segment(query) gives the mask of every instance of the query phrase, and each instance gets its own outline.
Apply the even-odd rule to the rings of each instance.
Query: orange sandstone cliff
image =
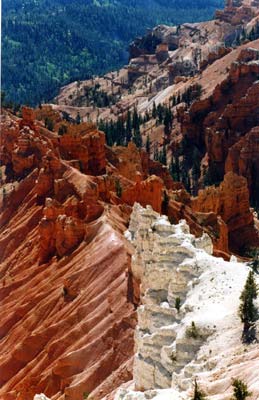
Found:
[[[75,83],[63,88],[56,105],[45,105],[35,111],[25,107],[20,118],[2,109],[1,123],[0,258],[0,299],[1,305],[0,338],[0,398],[4,400],[32,400],[35,394],[43,392],[53,400],[79,400],[87,396],[96,400],[110,394],[122,383],[131,380],[134,348],[135,311],[140,298],[139,283],[130,270],[132,249],[124,237],[134,202],[151,206],[157,212],[166,214],[173,224],[184,218],[195,235],[201,236],[204,231],[212,237],[214,254],[228,259],[232,253],[243,256],[246,250],[259,245],[259,237],[251,203],[258,195],[259,158],[258,105],[259,41],[246,42],[234,49],[221,44],[227,37],[248,22],[252,24],[258,17],[258,6],[256,1],[247,4],[229,1],[224,11],[217,13],[216,20],[198,24],[183,24],[180,28],[159,26],[152,33],[169,41],[157,48],[156,54],[140,54],[136,42],[131,49],[133,58],[127,69],[122,69],[116,77],[109,74],[103,78],[95,78],[103,90],[121,90],[124,97],[109,109],[83,108],[84,100],[80,94],[88,80],[79,89]],[[115,121],[119,116],[125,119],[126,111],[136,109],[141,114],[152,112],[153,101],[170,106],[173,119],[169,134],[165,134],[163,125],[152,117],[141,129],[143,144],[150,136],[150,152],[139,149],[130,141],[126,147],[105,145],[105,136],[88,118],[97,121],[98,117]],[[191,195],[184,187],[184,182],[175,182],[169,172],[170,162],[182,146],[185,139],[199,155],[199,177]],[[183,101],[172,105],[172,96],[178,97],[195,85],[201,85],[201,95],[188,104]],[[79,104],[84,122],[79,125],[63,118],[61,113],[69,111],[75,118]],[[167,166],[159,163],[154,156],[155,149],[166,148]],[[205,188],[206,177],[214,178],[216,168],[216,179]],[[178,161],[182,167],[186,158],[183,154]],[[193,180],[193,164],[187,172]],[[51,121],[51,127],[44,122]]]

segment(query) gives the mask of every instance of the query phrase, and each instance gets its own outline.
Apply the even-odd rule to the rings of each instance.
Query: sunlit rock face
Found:
[[[238,316],[239,297],[247,276],[248,268],[244,263],[239,263],[233,256],[230,262],[212,256],[212,244],[210,238],[205,234],[199,239],[190,234],[188,225],[183,220],[177,225],[171,225],[167,218],[153,211],[151,207],[143,208],[135,203],[129,227],[125,235],[136,249],[132,261],[132,271],[135,278],[140,282],[140,295],[142,304],[138,309],[138,325],[135,332],[134,382],[129,389],[121,388],[116,395],[116,399],[135,399],[158,398],[189,399],[193,391],[193,384],[195,376],[206,393],[213,399],[221,400],[229,399],[231,395],[231,381],[233,377],[239,376],[246,381],[257,399],[259,394],[259,384],[253,370],[259,366],[259,347],[253,344],[245,348],[241,341],[242,325]]]

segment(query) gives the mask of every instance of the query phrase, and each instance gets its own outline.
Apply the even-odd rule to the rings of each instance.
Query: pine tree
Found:
[[[242,337],[244,342],[249,343],[255,339],[255,333],[253,327],[254,323],[257,318],[257,310],[254,304],[254,301],[257,297],[257,287],[254,279],[254,275],[253,271],[250,271],[247,278],[245,285],[240,297],[241,302],[239,309],[239,316],[243,324],[243,332]]]
[[[140,126],[139,117],[138,113],[137,112],[136,108],[134,108],[133,116],[132,121],[132,126],[135,132],[136,131],[137,131]]]
[[[159,153],[158,148],[156,143],[154,151],[154,160],[157,161],[159,160]]]
[[[45,126],[48,130],[53,131],[54,127],[54,122],[48,117],[46,117],[45,120]]]
[[[133,137],[133,141],[139,149],[140,148],[142,147],[142,138],[139,127],[135,130]]]
[[[159,160],[161,164],[166,165],[167,165],[167,155],[166,146],[164,143],[163,148],[159,155]]]
[[[254,255],[253,259],[249,264],[249,265],[254,273],[257,274],[259,274],[259,255],[258,250],[257,250]]]
[[[81,118],[79,113],[78,111],[76,118],[76,124],[78,124],[78,126],[81,122]]]
[[[132,125],[131,112],[129,111],[127,112],[126,129],[126,139],[127,143],[131,141],[132,135]]]
[[[150,138],[148,134],[146,142],[146,151],[149,155],[150,151]]]
[[[58,133],[58,135],[63,136],[66,132],[67,134],[67,126],[62,124],[59,128]]]
[[[165,135],[169,135],[170,133],[170,131],[172,127],[172,114],[170,109],[166,108],[165,112],[164,121],[164,127],[165,125],[164,131]]]
[[[179,313],[181,305],[181,301],[180,297],[176,297],[175,302],[175,308],[177,309],[178,313]]]
[[[179,156],[177,152],[175,155],[176,156],[172,156],[171,163],[169,169],[171,175],[174,181],[180,181],[180,167]]]
[[[230,400],[245,400],[252,395],[252,393],[248,391],[248,387],[247,386],[242,380],[238,379],[234,379],[232,385],[234,390],[233,391],[233,398]]]
[[[155,102],[153,102],[152,115],[153,118],[156,118],[157,116],[157,110]]]
[[[162,124],[163,120],[163,108],[160,103],[157,108],[157,113],[159,124]]]

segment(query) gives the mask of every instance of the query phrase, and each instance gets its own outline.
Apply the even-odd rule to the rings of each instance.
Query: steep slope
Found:
[[[149,207],[143,208],[135,204],[128,231],[126,235],[136,248],[132,263],[132,272],[140,281],[142,306],[138,307],[138,324],[135,335],[136,351],[134,362],[134,381],[129,389],[120,389],[116,395],[115,399],[143,399],[147,398],[164,399],[170,398],[179,399],[189,399],[193,392],[193,385],[195,377],[209,399],[222,400],[229,399],[232,393],[231,386],[232,378],[239,378],[246,382],[252,394],[251,399],[256,400],[259,395],[258,367],[259,359],[258,342],[248,345],[242,344],[242,325],[238,316],[239,298],[248,274],[248,267],[232,258],[229,263],[211,256],[211,240],[205,235],[200,239],[196,239],[191,235],[185,221],[181,221],[179,225],[171,225],[166,217],[158,215]],[[180,302],[178,311],[175,307],[177,297]],[[134,389],[144,391],[144,393],[134,392]],[[257,320],[257,333],[259,327]],[[171,390],[158,390],[167,388]]]
[[[133,0],[86,1],[78,0],[71,2],[64,0],[42,0],[36,2],[32,0],[6,0],[3,5],[3,50],[2,54],[3,70],[2,86],[6,93],[6,100],[18,103],[36,105],[45,100],[50,100],[58,91],[61,86],[75,80],[87,79],[93,75],[106,73],[110,70],[120,67],[128,61],[127,47],[131,40],[139,34],[144,34],[146,29],[159,23],[180,23],[186,21],[199,21],[211,17],[216,7],[222,6],[222,0],[200,0],[194,4],[191,0],[186,0],[180,4],[174,0],[167,2],[145,0],[140,2]]]
[[[217,12],[215,20],[202,23],[188,24],[172,27],[159,25],[142,38],[137,38],[131,45],[131,59],[129,65],[116,73],[110,73],[103,77],[83,82],[78,85],[73,83],[63,88],[55,100],[59,104],[53,105],[54,109],[69,113],[75,119],[78,112],[84,120],[90,119],[97,122],[100,128],[105,131],[108,144],[126,145],[132,139],[139,147],[147,149],[150,156],[168,166],[174,179],[180,181],[192,195],[197,195],[200,189],[223,181],[225,173],[230,171],[248,178],[251,205],[257,209],[259,203],[257,185],[259,171],[257,163],[258,153],[257,149],[258,105],[259,44],[258,3],[251,1],[227,2],[224,10]],[[238,156],[244,146],[247,154],[242,155],[240,162]],[[253,151],[250,141],[253,136]]]
[[[81,400],[84,393],[94,392],[97,398],[101,397],[119,384],[131,377],[131,361],[135,320],[134,307],[127,277],[130,272],[130,254],[122,235],[128,218],[128,208],[113,205],[107,209],[98,201],[98,187],[92,178],[83,174],[58,157],[53,133],[43,129],[32,118],[32,111],[24,109],[24,119],[16,121],[6,113],[2,117],[2,142],[1,155],[2,161],[6,166],[6,182],[2,189],[1,204],[1,286],[0,290],[1,310],[0,399],[12,399],[29,400],[39,391],[43,391],[54,399],[68,398]],[[95,144],[103,137],[90,130],[85,141],[95,138]]]
[[[22,118],[18,118],[3,109],[1,119],[1,187],[0,239],[1,279],[0,294],[1,306],[0,380],[1,384],[0,395],[5,400],[13,399],[30,400],[37,393],[43,392],[54,400],[61,399],[81,400],[84,394],[97,399],[109,394],[122,383],[132,379],[132,358],[134,351],[134,330],[136,322],[135,308],[140,302],[139,279],[132,274],[131,263],[132,248],[122,235],[127,227],[134,202],[140,202],[143,206],[150,205],[158,212],[167,212],[171,220],[178,222],[182,218],[186,218],[194,234],[201,236],[204,229],[213,238],[214,252],[229,259],[228,236],[228,219],[235,218],[241,228],[247,227],[256,233],[252,215],[249,209],[248,192],[245,179],[231,174],[227,184],[228,192],[222,187],[219,198],[226,207],[226,223],[221,219],[215,206],[209,213],[203,195],[192,200],[182,186],[171,178],[166,167],[155,161],[149,159],[148,154],[140,150],[132,143],[125,147],[112,148],[105,145],[105,136],[91,123],[73,124],[63,120],[60,114],[45,106],[36,111],[39,119],[50,121],[53,131],[46,129],[43,123],[36,119],[34,110],[23,107]],[[238,210],[231,207],[237,195],[243,198],[242,205]]]

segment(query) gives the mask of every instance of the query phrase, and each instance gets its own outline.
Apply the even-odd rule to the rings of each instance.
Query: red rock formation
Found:
[[[248,186],[250,190],[250,193],[252,196],[258,193],[258,186],[259,166],[259,127],[254,128],[243,137],[234,145],[230,148],[228,154],[225,165],[225,169],[226,173],[232,171],[237,174],[246,177],[248,182]]]
[[[259,40],[244,45],[228,54],[220,60],[216,61],[203,72],[197,81],[203,88],[203,94],[200,99],[193,102],[189,110],[184,107],[178,107],[177,111],[180,124],[180,128],[184,136],[186,136],[200,149],[205,147],[205,155],[208,159],[210,168],[215,169],[221,181],[223,179],[225,167],[225,162],[227,158],[229,149],[243,136],[259,123],[258,116],[259,88],[257,77],[259,70],[258,60],[259,58]]]
[[[245,2],[241,0],[228,0],[226,3],[226,7],[225,9],[221,11],[221,10],[216,12],[216,16],[219,20],[227,22],[231,24],[232,25],[239,25],[246,22],[250,21],[255,14],[256,16],[257,8],[257,4],[253,3],[253,1],[247,2]]]
[[[198,196],[192,200],[192,209],[196,212],[213,212],[217,215],[219,215],[228,227],[229,237],[229,243],[231,250],[237,251],[244,250],[245,245],[254,244],[259,243],[259,238],[258,233],[255,229],[252,212],[250,210],[249,197],[249,193],[246,179],[231,172],[230,172],[225,175],[224,180],[218,188],[213,186],[199,192]],[[246,236],[244,237],[244,232],[246,232]]]
[[[95,126],[89,123],[85,123],[78,125],[63,123],[58,126],[62,125],[67,128],[65,133],[59,135],[55,143],[59,150],[61,157],[66,160],[77,161],[79,169],[83,172],[93,175],[100,175],[105,173],[106,162],[105,157],[105,135],[101,132],[97,131]]]
[[[201,236],[203,232],[208,233],[212,240],[213,244],[213,251],[215,256],[221,256],[226,259],[229,259],[229,250],[228,227],[221,217],[214,212],[210,210],[203,211],[195,210],[189,194],[184,190],[178,190],[180,191],[171,192],[168,204],[164,211],[168,216],[172,224],[173,223],[177,223],[182,219],[186,220],[190,228],[191,233],[197,236]]]
[[[151,205],[154,210],[161,213],[162,209],[162,203],[163,199],[162,195],[163,183],[161,179],[155,176],[150,176],[147,180],[143,181],[141,180],[141,176],[137,175],[136,182],[134,186],[122,191],[121,199],[126,203],[133,206],[136,201],[142,205]]]
[[[100,398],[124,381],[131,379],[131,359],[133,352],[133,336],[135,324],[133,297],[130,281],[130,252],[122,234],[129,215],[123,207],[110,205],[107,220],[104,206],[99,201],[98,187],[92,178],[81,173],[58,158],[57,138],[55,134],[44,130],[34,121],[31,127],[22,123],[20,128],[11,116],[4,114],[1,159],[11,172],[8,177],[12,184],[6,183],[1,197],[0,232],[0,290],[1,312],[0,334],[1,338],[0,353],[0,399],[30,400],[37,392],[44,392],[50,397],[57,399],[82,399],[84,392],[91,393],[94,398]],[[25,165],[28,153],[34,156],[31,172],[23,168],[17,169],[13,153],[14,148],[19,148],[18,154],[21,165]],[[94,149],[102,141],[95,133],[93,139],[90,134],[86,140]],[[94,162],[90,168],[99,168]],[[32,130],[33,124],[38,129]],[[19,182],[14,180],[19,177]]]
[[[20,129],[21,129],[25,126],[29,127],[30,129],[35,130],[35,111],[32,109],[28,107],[22,107],[22,119],[20,122]]]
[[[135,318],[134,309],[139,300],[138,283],[132,277],[130,263],[130,249],[123,236],[131,209],[136,200],[145,206],[149,204],[158,212],[165,211],[174,222],[185,217],[193,232],[200,236],[205,229],[214,240],[214,253],[228,257],[228,238],[231,249],[239,249],[243,232],[250,241],[253,227],[245,179],[228,174],[224,183],[219,187],[203,192],[194,200],[182,189],[182,185],[173,182],[166,168],[148,158],[146,153],[139,152],[132,143],[126,148],[105,148],[104,136],[90,124],[72,125],[66,124],[68,130],[61,135],[43,128],[41,123],[35,121],[29,111],[21,120],[4,113],[1,149],[1,161],[5,167],[4,188],[1,193],[0,234],[0,299],[2,307],[0,356],[0,398],[6,399],[31,400],[36,392],[44,392],[53,399],[81,400],[86,391],[95,400],[103,397],[121,383],[131,378]],[[122,192],[118,194],[117,181],[121,186]],[[60,126],[60,122],[55,121],[55,131]],[[148,176],[154,173],[159,176]]]

